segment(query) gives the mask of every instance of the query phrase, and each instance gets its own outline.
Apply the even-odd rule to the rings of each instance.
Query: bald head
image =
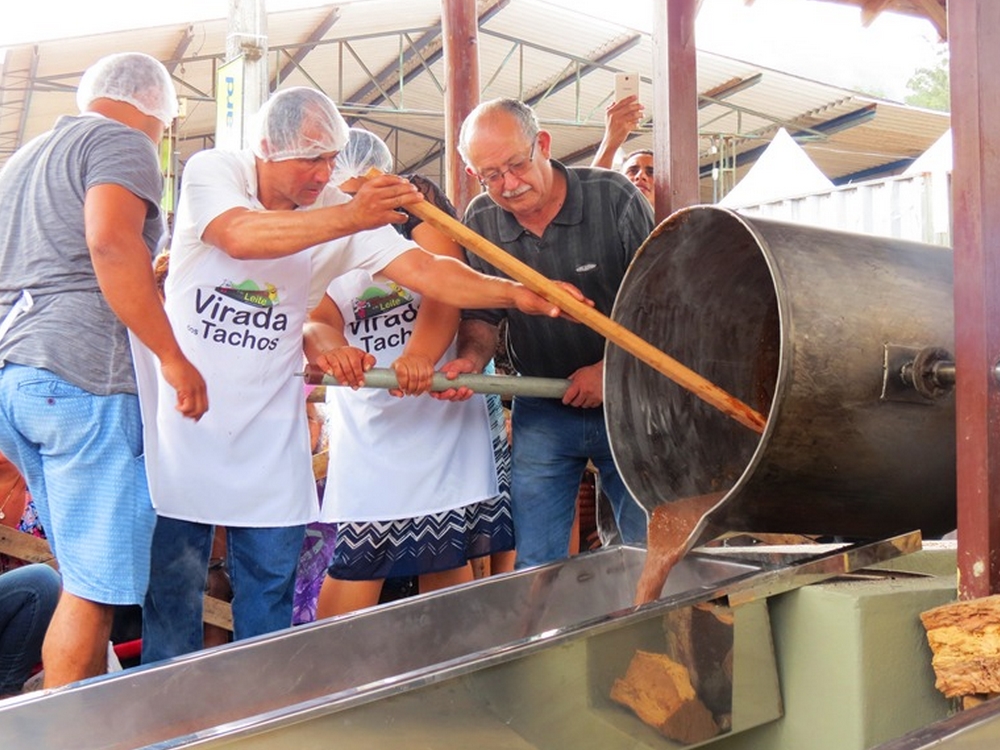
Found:
[[[541,130],[535,113],[527,104],[513,98],[499,98],[479,104],[465,119],[460,130],[458,148],[459,152],[466,164],[471,166],[469,156],[469,146],[478,127],[488,123],[511,122],[523,137],[525,141],[532,141]]]

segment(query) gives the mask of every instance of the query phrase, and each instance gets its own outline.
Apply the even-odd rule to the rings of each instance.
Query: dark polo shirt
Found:
[[[584,167],[568,168],[553,159],[552,166],[566,174],[567,193],[564,205],[540,238],[524,229],[511,214],[497,206],[486,193],[477,196],[468,207],[463,221],[468,227],[550,279],[569,282],[579,288],[604,315],[610,315],[618,288],[634,254],[653,229],[654,221],[650,204],[627,178],[612,170]],[[523,314],[515,309],[464,310],[463,318],[483,320],[496,325],[504,318],[508,319],[507,338],[508,352],[515,368],[521,375],[560,378],[567,377],[579,368],[596,363],[603,358],[605,338],[583,325],[563,320]],[[471,266],[487,275],[506,276],[490,264],[467,252]]]

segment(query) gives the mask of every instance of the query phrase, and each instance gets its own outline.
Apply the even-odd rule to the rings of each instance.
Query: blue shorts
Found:
[[[0,450],[20,469],[26,480],[49,542],[59,564],[65,590],[81,598],[104,604],[141,604],[148,584],[150,551],[155,518],[148,491],[143,460],[141,421],[137,396],[129,394],[95,396],[46,370],[8,363],[0,369]]]

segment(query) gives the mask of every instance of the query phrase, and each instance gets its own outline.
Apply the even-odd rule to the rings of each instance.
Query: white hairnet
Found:
[[[347,144],[339,151],[330,181],[334,185],[340,186],[346,181],[352,178],[365,176],[373,166],[383,173],[391,173],[393,168],[393,157],[387,145],[379,137],[368,131],[356,128],[350,128]]]
[[[159,61],[145,53],[131,52],[110,55],[101,59],[86,70],[80,81],[77,91],[77,103],[81,112],[87,111],[93,101],[101,97],[131,104],[144,114],[155,117],[168,127],[178,114],[177,95],[169,73]]]
[[[340,150],[348,141],[348,127],[333,101],[320,91],[305,87],[293,87],[276,92],[261,108],[255,116],[250,129],[250,145],[256,156],[266,161],[278,161],[301,158],[312,158]]]

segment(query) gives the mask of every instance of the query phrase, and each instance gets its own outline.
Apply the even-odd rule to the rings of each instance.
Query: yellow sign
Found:
[[[243,148],[243,82],[244,62],[242,55],[222,65],[217,70],[216,92],[217,114],[215,144],[217,148],[239,149]]]
[[[161,201],[161,208],[168,217],[173,214],[175,206],[176,178],[174,167],[174,142],[175,136],[171,127],[165,134],[160,144],[160,152],[161,170],[164,177],[164,191]]]

